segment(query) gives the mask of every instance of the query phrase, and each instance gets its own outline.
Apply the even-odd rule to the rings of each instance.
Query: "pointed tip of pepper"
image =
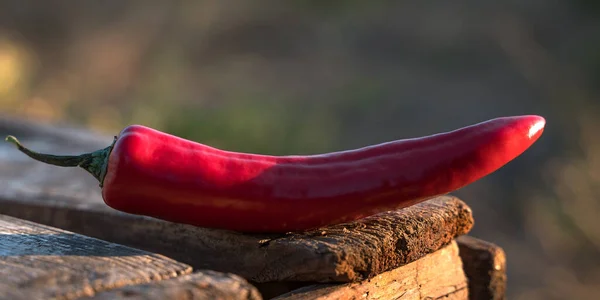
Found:
[[[546,123],[546,122],[545,118],[537,115],[526,116],[530,120],[530,124],[528,133],[528,137],[531,138],[538,137],[543,131],[545,127]]]

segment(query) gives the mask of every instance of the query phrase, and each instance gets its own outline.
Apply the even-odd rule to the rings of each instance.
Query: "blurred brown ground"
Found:
[[[140,123],[215,146],[233,150],[275,154],[305,154],[353,148],[394,139],[437,133],[503,115],[538,114],[547,117],[548,125],[543,138],[525,154],[492,175],[456,193],[473,207],[476,223],[473,235],[502,245],[508,254],[509,299],[589,299],[600,293],[600,124],[598,103],[600,92],[600,4],[597,0],[555,1],[356,1],[24,1],[0,1],[0,112],[48,122],[67,122],[113,134],[127,124]]]

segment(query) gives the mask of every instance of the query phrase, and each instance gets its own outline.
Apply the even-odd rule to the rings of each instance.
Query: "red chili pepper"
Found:
[[[94,175],[100,182],[104,202],[114,209],[129,213],[149,216],[178,223],[248,232],[275,232],[298,231],[355,220],[381,212],[406,207],[461,188],[493,172],[521,154],[539,138],[545,126],[545,119],[539,116],[517,116],[494,119],[449,132],[418,138],[394,141],[353,150],[308,156],[275,156],[240,153],[221,150],[138,125],[126,127],[109,147],[95,152],[76,156],[57,156],[37,153],[25,148],[12,136],[6,137],[23,152],[36,160],[60,166],[80,166]]]

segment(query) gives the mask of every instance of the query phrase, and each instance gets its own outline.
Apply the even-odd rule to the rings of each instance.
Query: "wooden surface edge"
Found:
[[[499,300],[506,299],[507,278],[506,269],[506,255],[502,248],[493,243],[481,240],[471,236],[461,236],[456,239],[458,244],[461,258],[462,259],[465,273],[469,280],[470,300],[488,299]]]
[[[270,251],[294,252],[296,248],[286,249],[288,245],[304,241],[302,250],[326,254],[322,256],[311,254],[295,262],[299,266],[309,266],[319,273],[319,279],[306,276],[306,272],[302,272],[290,278],[285,278],[286,281],[354,282],[364,280],[415,261],[445,246],[458,236],[468,234],[474,223],[471,210],[463,201],[453,196],[445,195],[403,209],[385,212],[349,223],[339,224],[302,233],[295,233],[266,241]],[[335,269],[329,269],[330,265],[322,265],[326,260],[333,260]],[[285,270],[266,268],[264,272],[284,272]]]
[[[133,284],[156,282],[191,273],[193,269],[188,265],[158,254],[109,242],[41,224],[5,215],[0,215],[0,274],[3,279],[0,283],[0,299],[73,299],[84,296],[88,296],[101,291]]]
[[[413,262],[393,270],[378,275],[370,279],[359,282],[340,284],[316,284],[300,288],[273,298],[277,300],[301,300],[316,299],[320,300],[341,299],[455,299],[468,299],[468,281],[464,273],[457,243],[452,240],[448,245]]]
[[[157,300],[168,299],[211,300],[215,299],[246,300],[259,300],[263,299],[261,295],[255,287],[242,278],[234,274],[222,273],[209,270],[202,270],[194,273],[174,278],[151,283],[136,285],[130,285],[97,293],[93,296],[85,299],[101,300],[138,299]]]

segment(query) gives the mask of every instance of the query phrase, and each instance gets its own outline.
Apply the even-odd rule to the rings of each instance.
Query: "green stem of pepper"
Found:
[[[57,166],[68,167],[80,167],[82,168],[94,176],[99,182],[101,187],[102,187],[107,168],[108,159],[117,138],[114,139],[112,144],[106,148],[89,153],[85,153],[80,155],[54,155],[41,153],[33,151],[23,146],[16,137],[10,135],[5,138],[5,141],[12,143],[22,152],[31,158],[41,162]]]

